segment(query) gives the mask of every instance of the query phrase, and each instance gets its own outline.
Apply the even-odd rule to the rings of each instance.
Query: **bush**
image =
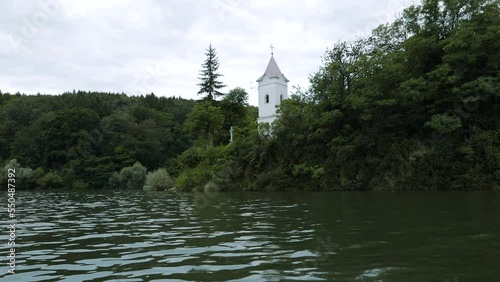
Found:
[[[119,189],[120,187],[120,174],[118,172],[114,172],[109,179],[108,182],[109,187],[113,189]]]
[[[211,180],[212,176],[211,170],[209,166],[204,165],[200,165],[193,169],[187,169],[182,172],[177,178],[175,184],[176,182],[176,187],[183,191],[201,190],[207,182]]]
[[[172,188],[174,186],[174,182],[165,168],[161,168],[159,169],[148,173],[146,177],[146,182],[145,180],[146,186],[150,189],[160,191]]]
[[[240,165],[236,161],[232,160],[227,160],[220,164],[219,164],[214,168],[213,183],[217,185],[218,189],[221,191],[229,191],[240,190],[238,191],[244,190],[241,182],[243,175],[243,171]]]
[[[225,158],[228,154],[229,146],[219,146],[217,147],[212,147],[206,148],[194,147],[181,155],[178,159],[181,171],[176,180],[176,187],[183,191],[202,190],[207,183],[217,178],[216,173],[219,168],[226,162]],[[215,184],[219,185],[218,181],[216,179]]]
[[[18,163],[16,159],[11,159],[13,160],[8,161],[3,168],[0,167],[0,183],[6,183],[8,175],[8,169],[15,169],[15,183],[16,190],[23,189],[29,189],[34,188],[33,177],[33,170],[28,167],[22,167],[20,163]]]
[[[137,162],[132,166],[126,167],[121,170],[120,173],[115,173],[109,178],[108,183],[111,188],[122,189],[142,189],[145,182],[146,177],[147,169],[138,162]]]
[[[220,191],[220,187],[215,183],[213,181],[209,181],[209,182],[205,184],[204,188],[204,192],[209,193],[215,193]]]
[[[80,180],[76,180],[72,182],[72,189],[79,190],[83,190],[88,189],[88,186],[84,181]]]
[[[37,181],[38,186],[43,189],[57,188],[61,188],[62,186],[63,181],[61,177],[56,173],[52,171],[50,171]]]
[[[195,147],[197,146],[190,148],[182,153],[182,154],[178,156],[177,161],[177,167],[178,165],[181,169],[190,168],[195,168],[199,163],[203,161],[204,157],[204,150],[200,147]]]

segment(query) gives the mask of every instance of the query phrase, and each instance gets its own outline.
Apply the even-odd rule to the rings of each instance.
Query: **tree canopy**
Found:
[[[5,92],[0,95],[0,155],[0,161],[10,162],[13,158],[24,168],[30,168],[37,172],[40,179],[46,174],[51,174],[41,181],[45,185],[37,186],[36,181],[32,181],[24,188],[35,187],[51,187],[50,183],[58,183],[58,187],[76,187],[103,188],[108,186],[111,175],[138,161],[150,171],[161,167],[191,146],[194,141],[193,136],[184,130],[184,121],[194,105],[194,101],[175,98],[157,97],[153,94],[139,97],[129,97],[123,94],[76,91],[75,93],[65,93],[59,96],[43,95],[13,95]]]
[[[222,149],[215,148],[208,151],[189,151],[181,160],[197,160],[184,168],[182,175],[195,175],[200,187],[212,180],[224,190],[404,190],[499,189],[500,177],[499,81],[500,49],[500,15],[498,1],[478,0],[424,0],[421,4],[408,7],[393,23],[380,25],[367,37],[348,42],[338,42],[325,53],[322,66],[310,77],[311,87],[305,91],[298,91],[279,106],[279,115],[270,137],[259,133],[255,124],[251,122],[235,130],[234,142]]]

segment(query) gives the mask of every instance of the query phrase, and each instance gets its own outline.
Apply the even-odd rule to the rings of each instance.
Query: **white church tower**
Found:
[[[259,113],[258,123],[267,123],[271,124],[276,118],[276,106],[280,104],[282,100],[287,99],[288,97],[287,88],[288,90],[287,84],[289,81],[280,70],[273,56],[273,47],[271,44],[271,57],[264,74],[257,80],[258,84],[259,105],[258,109]]]

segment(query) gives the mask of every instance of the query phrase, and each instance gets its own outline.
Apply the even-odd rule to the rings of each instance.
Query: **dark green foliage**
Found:
[[[139,189],[144,183],[146,172],[164,166],[169,175],[173,176],[178,189],[188,191],[209,188],[213,190],[408,190],[500,189],[500,132],[498,119],[500,88],[500,11],[498,0],[423,0],[422,4],[409,7],[393,23],[378,26],[368,38],[360,38],[353,42],[339,42],[327,51],[319,71],[310,77],[311,87],[306,91],[299,90],[280,105],[278,118],[271,131],[269,126],[256,124],[257,109],[247,105],[247,93],[241,88],[232,89],[221,101],[214,101],[223,85],[218,80],[218,61],[214,49],[210,46],[203,66],[200,94],[206,94],[206,101],[197,102],[172,98],[158,98],[154,94],[138,97],[114,94],[77,92],[54,96],[29,96],[0,93],[0,159],[19,168],[23,175],[20,180],[26,188],[46,188],[63,187],[79,189],[105,187]],[[229,144],[229,130],[233,126],[233,142]],[[144,165],[131,167],[137,160]]]
[[[248,98],[248,94],[243,88],[237,87],[234,89],[230,90],[220,103],[220,108],[224,118],[222,130],[217,136],[215,144],[226,144],[230,139],[230,131],[231,127],[235,128],[241,125],[244,121],[249,112]],[[254,118],[257,118],[258,113],[256,113]]]
[[[42,177],[37,181],[38,187],[42,189],[50,189],[54,188],[55,189],[64,187],[63,186],[63,181],[59,174],[53,171],[50,171]]]
[[[195,102],[190,100],[173,98],[157,97],[153,94],[142,97],[128,97],[124,94],[116,94],[77,91],[56,96],[42,95],[13,95],[3,92],[0,98],[0,158],[4,160],[17,159],[23,166],[30,167],[38,171],[39,176],[19,189],[62,187],[68,189],[103,188],[108,187],[108,181],[112,174],[139,161],[149,170],[157,169],[190,147],[193,143],[192,136],[184,131],[184,123]]]
[[[201,87],[198,94],[202,94],[206,95],[205,99],[211,102],[218,97],[224,96],[224,94],[218,90],[226,86],[218,79],[224,75],[217,72],[219,67],[219,61],[217,57],[216,50],[210,44],[206,54],[207,58],[202,65],[202,70],[200,71],[200,75],[199,79],[202,81],[197,85]]]
[[[192,112],[188,116],[186,123],[186,128],[191,132],[197,135],[199,144],[208,147],[213,147],[214,141],[214,135],[220,134],[221,132],[224,120],[224,116],[220,108],[207,101],[203,101],[194,105]]]
[[[179,156],[177,165],[180,172],[176,179],[175,183],[177,188],[184,191],[203,190],[203,189],[207,183],[214,179],[218,167],[222,164],[226,163],[226,159],[229,155],[226,146],[210,147],[205,147],[195,146]]]
[[[0,166],[0,183],[4,183],[7,187],[7,179],[12,178],[14,182],[8,182],[13,185],[17,189],[16,187],[22,188],[27,187],[28,189],[33,188],[34,182],[33,174],[33,170],[29,167],[25,167],[20,164],[16,159],[11,159],[13,160],[8,161],[3,165]],[[13,173],[13,177],[8,177],[9,173]]]
[[[500,83],[498,75],[500,60],[498,55],[500,30],[498,1],[432,1],[428,0],[418,7],[409,7],[395,23],[377,28],[371,37],[351,43],[339,43],[326,53],[324,66],[311,79],[311,89],[306,93],[300,93],[280,106],[281,117],[276,123],[272,148],[274,156],[268,169],[259,173],[272,175],[270,183],[281,181],[281,190],[294,186],[298,189],[345,190],[402,189],[486,189],[498,187],[497,174],[500,164],[497,160],[499,128],[498,123]],[[274,176],[271,171],[281,171]]]
[[[235,129],[235,142],[224,146],[226,154],[210,165],[203,150],[198,155],[194,166],[186,165],[194,157],[178,159],[184,166],[180,175],[196,176],[200,185],[212,181],[222,190],[405,190],[498,189],[500,181],[500,132],[498,119],[500,88],[499,68],[500,64],[500,13],[498,1],[476,0],[424,0],[421,5],[407,8],[395,23],[378,26],[370,37],[337,44],[325,54],[323,67],[311,77],[311,88],[305,92],[299,91],[280,105],[279,116],[270,137],[262,124],[258,130],[255,122],[246,122]],[[223,112],[227,116],[231,111],[222,103]]]

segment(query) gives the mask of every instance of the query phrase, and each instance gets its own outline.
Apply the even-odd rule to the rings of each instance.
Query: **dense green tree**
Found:
[[[216,137],[215,144],[227,144],[230,139],[230,131],[231,127],[235,128],[241,125],[244,121],[248,114],[249,105],[248,104],[248,94],[243,88],[237,87],[228,92],[228,93],[222,100],[219,104],[222,113],[224,117],[224,123],[223,121],[222,131]]]
[[[248,102],[248,94],[243,88],[237,87],[228,92],[228,93],[223,99],[220,104],[221,109],[224,115],[224,128],[227,129],[231,126],[235,126],[241,123],[247,114]]]
[[[188,129],[192,132],[197,134],[199,142],[206,147],[212,147],[214,143],[214,135],[218,134],[222,129],[223,124],[224,120],[224,116],[219,107],[212,105],[209,101],[205,101],[199,103],[195,105],[192,111],[189,115],[186,121],[186,125]]]
[[[218,73],[219,63],[215,48],[210,44],[205,54],[206,58],[202,65],[202,69],[200,72],[200,76],[199,78],[201,82],[197,85],[201,87],[197,95],[206,95],[205,99],[211,102],[213,100],[218,97],[224,96],[224,94],[218,90],[226,86],[219,79],[224,75]]]

